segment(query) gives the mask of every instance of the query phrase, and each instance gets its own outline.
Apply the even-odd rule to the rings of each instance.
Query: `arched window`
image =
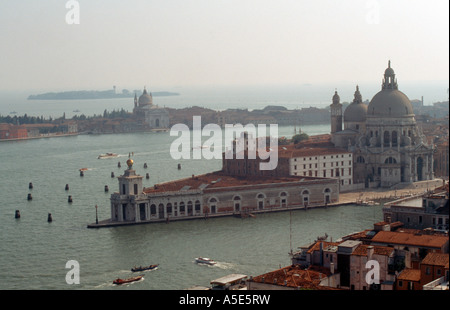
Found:
[[[188,215],[192,215],[193,209],[193,205],[192,201],[188,201],[187,206],[187,213]]]
[[[161,219],[165,217],[165,209],[164,204],[160,203],[158,207],[159,217]]]
[[[384,146],[389,146],[390,144],[390,132],[388,131],[384,131],[383,142],[384,140]]]
[[[308,206],[309,202],[309,197],[310,193],[309,190],[303,190],[302,193],[303,200],[303,204],[305,208]]]
[[[156,205],[154,204],[153,203],[150,207],[150,214],[152,215],[156,215],[157,211]]]
[[[172,205],[171,203],[167,203],[166,207],[167,213],[168,215],[172,215],[173,210],[172,209]]]
[[[392,157],[388,157],[387,159],[386,157],[385,164],[394,164],[396,163],[396,159]]]
[[[200,213],[201,209],[201,204],[199,200],[196,200],[195,203],[195,213]]]
[[[234,210],[235,212],[239,212],[241,208],[241,197],[239,196],[235,196],[233,197],[234,205]]]
[[[266,197],[264,194],[260,193],[261,194],[258,194],[256,198],[257,200],[258,209],[260,210],[264,209],[264,202],[266,201],[264,201]]]
[[[180,215],[185,215],[185,203],[183,202],[181,202],[180,201],[179,206]]]
[[[284,191],[280,193],[280,207],[287,207],[287,196],[288,196],[286,192],[285,193]]]
[[[218,199],[217,199],[213,197],[211,197],[208,201],[209,208],[211,213],[214,214],[216,213],[217,209],[217,207]]]
[[[398,141],[397,136],[397,131],[392,131],[392,144],[393,146],[397,146]]]
[[[329,188],[325,188],[324,193],[324,203],[327,204],[331,202],[331,189]]]
[[[365,163],[365,160],[363,156],[358,156],[357,159],[357,161],[355,162],[360,163]]]

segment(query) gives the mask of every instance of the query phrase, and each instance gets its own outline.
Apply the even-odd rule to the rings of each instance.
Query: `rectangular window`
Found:
[[[138,193],[138,184],[134,184],[134,194],[137,195]]]

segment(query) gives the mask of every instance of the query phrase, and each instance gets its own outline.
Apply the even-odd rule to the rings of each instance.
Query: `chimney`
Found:
[[[320,253],[319,251],[320,259],[320,263],[319,261],[320,266],[323,266],[323,242],[320,242]]]
[[[368,258],[366,259],[371,260],[374,252],[374,247],[372,246],[368,246],[367,249],[367,256]]]

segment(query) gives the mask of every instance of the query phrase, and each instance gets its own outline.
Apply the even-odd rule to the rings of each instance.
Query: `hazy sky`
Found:
[[[365,82],[381,83],[382,75],[390,59],[400,81],[420,81],[449,80],[449,0],[322,0],[317,1],[285,0],[78,0],[80,7],[80,24],[67,24],[66,16],[70,9],[66,8],[67,0],[0,0],[0,90],[42,90],[103,89],[113,87],[134,89],[146,85],[152,89],[197,85],[258,85],[318,83],[347,83],[355,84]]]

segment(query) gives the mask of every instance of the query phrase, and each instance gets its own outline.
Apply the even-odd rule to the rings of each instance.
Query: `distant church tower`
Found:
[[[336,90],[335,93],[332,99],[332,104],[330,105],[331,113],[331,134],[342,131],[342,117],[343,119],[342,112],[342,105],[340,102],[340,98]]]

